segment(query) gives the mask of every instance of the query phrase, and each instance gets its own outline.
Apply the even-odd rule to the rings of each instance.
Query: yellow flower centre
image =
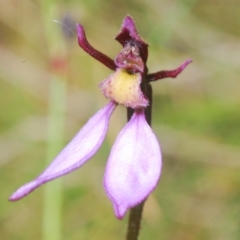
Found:
[[[145,107],[148,105],[148,101],[144,96],[141,90],[140,86],[142,78],[141,74],[139,73],[130,74],[124,69],[116,69],[118,70],[114,73],[108,78],[102,82],[99,85],[105,97],[109,98],[120,104],[122,104],[126,106],[127,107],[136,108]]]

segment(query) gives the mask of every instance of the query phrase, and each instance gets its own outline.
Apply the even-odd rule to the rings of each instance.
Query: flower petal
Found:
[[[104,181],[104,185],[107,193],[114,206],[115,216],[120,219],[125,215],[127,209],[135,206],[144,200],[153,190],[156,186],[160,176],[161,168],[161,155],[158,141],[152,130],[145,120],[144,111],[143,109],[139,110],[136,110],[130,121],[126,125],[117,138],[112,149],[107,163]]]
[[[14,201],[18,200],[25,196],[44,183],[66,174],[80,167],[95,154],[100,147],[105,137],[108,127],[110,117],[117,104],[113,102],[111,102],[95,114],[77,134],[71,141],[60,153],[54,160],[46,169],[43,173],[39,175],[36,179],[24,185],[15,192],[11,196],[8,200]]]

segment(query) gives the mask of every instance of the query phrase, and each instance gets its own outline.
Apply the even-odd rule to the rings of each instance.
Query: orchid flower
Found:
[[[150,126],[150,117],[148,113],[152,103],[150,82],[167,77],[176,77],[192,60],[187,60],[181,66],[174,70],[166,71],[160,71],[155,73],[149,74],[146,64],[148,56],[148,45],[138,34],[134,21],[130,16],[126,16],[124,20],[120,31],[115,38],[123,47],[123,48],[114,60],[92,47],[87,40],[83,26],[77,23],[78,39],[78,43],[83,50],[109,68],[114,71],[108,78],[101,82],[99,86],[104,96],[111,101],[93,116],[45,170],[37,178],[21,187],[11,195],[10,201],[15,201],[20,199],[27,195],[41,185],[49,181],[62,176],[79,168],[90,159],[91,159],[101,146],[106,135],[111,115],[118,104],[128,107],[129,121],[119,134],[111,150],[107,164],[104,179],[104,187],[109,198],[113,205],[116,217],[120,219],[124,217],[126,211],[144,201],[157,185],[160,176],[162,163],[160,147],[157,139]]]

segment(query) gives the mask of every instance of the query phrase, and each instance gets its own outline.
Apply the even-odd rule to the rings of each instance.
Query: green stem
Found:
[[[49,123],[47,152],[46,165],[48,165],[60,150],[63,144],[64,114],[65,99],[66,85],[65,81],[57,78],[56,76],[51,79],[49,114]],[[58,179],[45,185],[44,190],[43,220],[43,240],[61,240],[61,230],[62,226],[61,222],[62,216],[62,183],[61,179]]]
[[[127,233],[126,240],[137,240],[139,235],[139,232],[141,227],[141,223],[142,213],[144,205],[145,200],[136,206],[130,209],[130,213],[129,217]],[[152,89],[150,84],[147,84],[145,90],[145,94],[149,101],[149,105],[145,110],[145,116],[147,123],[151,126],[152,106]],[[127,111],[127,116],[128,122],[130,119],[134,112],[134,110],[130,108],[128,108]]]
[[[50,96],[48,113],[49,118],[47,148],[46,167],[51,162],[63,146],[64,132],[65,105],[66,91],[66,75],[63,69],[54,69],[53,62],[66,57],[65,49],[65,45],[60,27],[52,21],[58,16],[57,0],[50,1],[44,0],[41,2],[43,21],[45,33],[45,41],[46,39],[48,58],[45,60],[49,62],[50,72],[51,76],[49,80],[50,82]],[[62,183],[61,179],[58,179],[45,185],[44,190],[43,209],[42,238],[44,240],[60,240],[62,235]]]

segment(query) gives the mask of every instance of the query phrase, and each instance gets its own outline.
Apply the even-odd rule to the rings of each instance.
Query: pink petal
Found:
[[[9,200],[14,201],[18,200],[25,196],[44,183],[64,175],[70,172],[75,170],[80,167],[95,154],[100,147],[105,137],[108,127],[110,117],[117,104],[113,102],[111,102],[95,114],[77,134],[71,141],[60,153],[46,169],[43,173],[34,180],[26,184],[19,188],[16,192],[12,194]]]
[[[159,144],[157,139],[149,125],[146,122],[143,110],[136,110],[132,118],[131,119],[120,133],[113,146],[108,160],[105,174],[104,183],[105,188],[108,195],[113,204],[116,217],[120,219],[123,217],[128,209],[135,206],[144,200],[153,190],[156,186],[160,176],[161,168],[161,156]]]

